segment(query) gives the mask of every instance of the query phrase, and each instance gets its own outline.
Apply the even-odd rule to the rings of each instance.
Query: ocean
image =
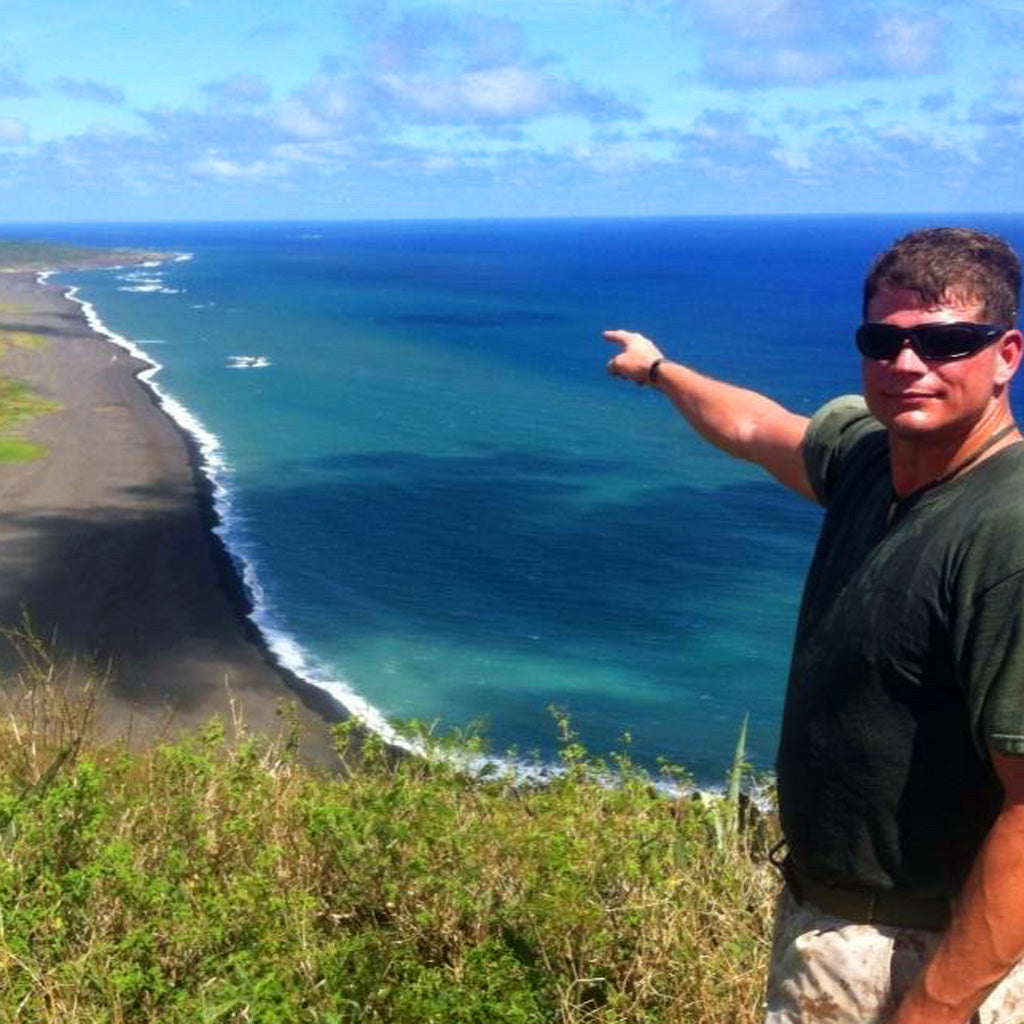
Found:
[[[86,302],[95,320],[160,366],[150,378],[172,413],[201,440],[217,488],[223,535],[251,591],[255,620],[282,662],[328,690],[384,733],[410,719],[483,734],[492,754],[548,764],[557,758],[558,732],[551,708],[565,712],[583,744],[597,754],[626,748],[640,764],[677,763],[706,785],[723,780],[744,716],[749,716],[748,758],[758,770],[772,766],[800,590],[821,514],[751,466],[734,461],[699,442],[662,397],[606,375],[605,327],[637,329],[656,339],[670,355],[704,372],[759,390],[806,414],[832,396],[860,389],[854,341],[863,272],[873,256],[903,231],[930,223],[971,223],[1024,244],[1024,217],[969,217],[828,217],[426,222],[20,225],[5,228],[8,237],[175,250],[191,258],[149,267],[60,274],[54,279]]]

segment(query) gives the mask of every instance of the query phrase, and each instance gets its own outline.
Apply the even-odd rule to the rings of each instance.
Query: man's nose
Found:
[[[911,372],[920,372],[927,369],[927,364],[908,337],[891,362],[891,366],[895,369]]]

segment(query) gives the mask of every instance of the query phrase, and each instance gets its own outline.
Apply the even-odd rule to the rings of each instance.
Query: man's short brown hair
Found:
[[[884,287],[909,289],[917,293],[926,304],[939,306],[949,302],[980,303],[984,321],[1000,326],[1012,327],[1016,320],[1021,284],[1021,268],[1019,259],[1009,244],[999,237],[972,229],[944,227],[916,231],[902,237],[877,258],[869,271],[864,284],[863,315],[866,320],[868,305],[877,292]]]

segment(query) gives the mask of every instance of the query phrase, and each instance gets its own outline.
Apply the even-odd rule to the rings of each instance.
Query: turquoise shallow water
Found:
[[[819,514],[753,469],[706,449],[657,396],[606,377],[603,327],[640,329],[698,368],[769,393],[802,412],[859,385],[852,341],[863,271],[871,256],[916,221],[809,218],[495,223],[25,226],[8,233],[98,244],[149,245],[193,253],[193,259],[149,269],[62,275],[114,330],[162,364],[158,386],[185,406],[220,443],[230,503],[226,539],[254,574],[261,622],[285,657],[386,717],[439,719],[443,727],[482,719],[492,747],[554,756],[556,732],[548,706],[565,708],[588,747],[607,751],[628,731],[634,755],[651,766],[662,756],[689,766],[703,782],[721,779],[744,714],[751,715],[751,758],[765,768],[773,758],[791,634]],[[1019,240],[1021,220],[981,222]],[[236,367],[237,356],[259,357],[268,365]]]

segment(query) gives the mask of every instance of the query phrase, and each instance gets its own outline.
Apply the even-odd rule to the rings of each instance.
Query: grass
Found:
[[[26,418],[51,408],[55,404],[41,399],[24,383],[13,380],[0,378],[0,430],[9,430],[15,425]]]
[[[41,335],[31,332],[6,330],[0,329],[0,356],[11,347],[26,348],[38,350],[46,346],[46,340]],[[0,308],[0,315],[4,312]]]
[[[0,463],[24,461],[46,455],[43,447],[24,440],[16,435],[17,430],[33,417],[51,412],[59,408],[58,404],[41,398],[22,382],[0,377]]]
[[[0,271],[39,271],[88,266],[107,266],[167,258],[172,254],[123,249],[98,249],[48,242],[0,240]],[[0,378],[0,463],[21,462],[45,455],[45,449],[11,435],[31,417],[54,411],[58,406],[35,395],[24,385],[12,380]],[[0,329],[0,357],[13,348],[41,349],[46,345],[46,339],[33,331]],[[31,308],[15,303],[0,303],[0,317],[32,313]]]
[[[18,463],[44,457],[47,450],[42,446],[17,438],[8,438],[0,437],[0,463]]]
[[[44,456],[46,452],[42,446],[26,441],[17,436],[17,430],[33,417],[51,412],[59,408],[58,404],[41,398],[22,382],[6,378],[0,378],[0,463],[24,462]],[[46,344],[45,338],[32,332],[4,330],[0,329],[0,357],[11,348],[42,349]],[[0,313],[14,312],[14,308],[0,307]]]
[[[497,767],[471,778],[458,767],[462,753],[479,753],[478,742],[419,735],[437,757],[395,757],[371,736],[338,777],[320,777],[298,765],[287,713],[277,741],[246,734],[241,724],[215,722],[196,735],[139,752],[90,740],[89,723],[99,690],[72,688],[36,650],[20,682],[6,684],[0,700],[0,1016],[3,1022],[189,1022],[465,1024],[682,1024],[759,1023],[776,879],[764,860],[770,829],[736,827],[741,802],[728,795],[702,800],[661,796],[623,752],[607,763],[589,757],[562,718],[562,772],[543,785],[523,785]],[[351,750],[349,726],[338,729],[339,750]]]

